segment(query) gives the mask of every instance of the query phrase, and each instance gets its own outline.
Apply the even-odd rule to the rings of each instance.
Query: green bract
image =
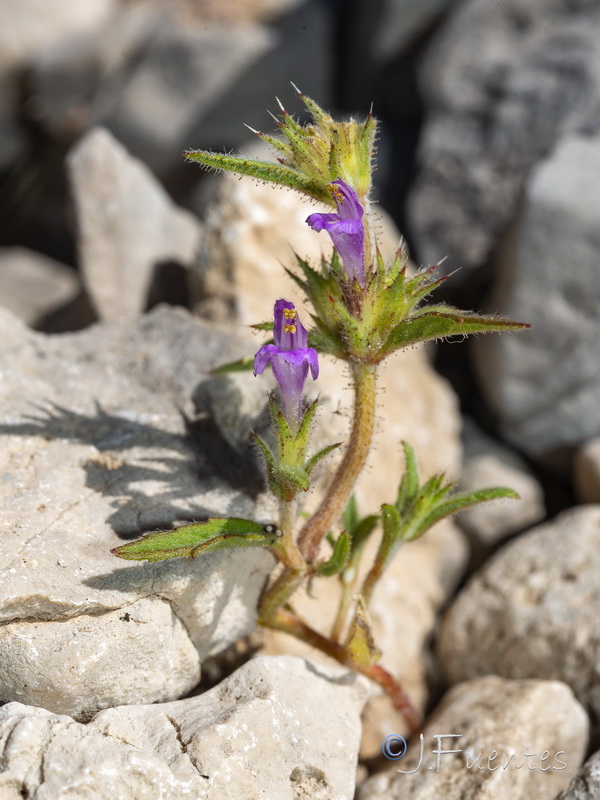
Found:
[[[206,167],[250,176],[294,189],[330,205],[335,204],[327,187],[332,181],[341,178],[354,187],[361,201],[365,201],[371,186],[372,163],[377,123],[371,114],[363,121],[350,120],[338,123],[311,99],[297,90],[300,97],[313,119],[308,125],[301,125],[281,106],[281,119],[276,120],[281,136],[274,136],[250,129],[276,150],[278,164],[231,155],[191,149],[183,154],[188,158]]]

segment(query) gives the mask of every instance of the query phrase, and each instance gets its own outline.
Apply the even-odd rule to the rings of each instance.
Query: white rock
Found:
[[[317,800],[352,800],[360,729],[360,712],[367,693],[365,680],[341,670],[332,671],[293,657],[254,659],[209,692],[193,698],[167,704],[121,707],[101,712],[87,725],[13,702],[0,709],[0,751],[4,770],[0,774],[0,793],[9,800],[22,798],[22,789],[42,800],[92,797],[96,800],[159,798],[163,800],[233,800],[259,798],[290,800],[308,796]]]
[[[71,302],[79,292],[79,281],[75,271],[64,265],[40,254],[20,247],[0,248],[0,305],[8,309],[30,325],[34,325],[42,320],[48,315]]]
[[[493,304],[494,308],[512,318],[530,323],[532,329],[512,336],[483,337],[476,342],[477,365],[482,386],[506,438],[532,457],[554,456],[558,464],[565,463],[560,453],[600,433],[600,408],[597,401],[600,384],[597,362],[597,346],[600,330],[597,308],[600,301],[597,274],[600,251],[597,234],[600,223],[600,182],[596,179],[600,168],[600,136],[590,138],[572,137],[564,139],[550,157],[533,171],[526,184],[523,205],[512,239],[502,256],[502,275]]]
[[[583,445],[576,454],[574,464],[574,482],[578,497],[584,503],[600,503],[600,437],[596,437]]]
[[[405,758],[391,762],[389,770],[368,780],[359,791],[359,800],[463,800],[470,798],[481,800],[553,800],[575,773],[585,754],[588,730],[587,716],[566,685],[553,681],[508,681],[495,676],[488,676],[456,686],[448,692],[424,729],[422,759],[420,740],[413,741]],[[399,752],[401,742],[394,742],[391,752]]]
[[[0,644],[4,669],[0,670],[0,700],[40,704],[57,713],[84,715],[106,705],[174,699],[192,688],[198,677],[199,662],[252,630],[257,597],[274,560],[264,550],[232,551],[193,560],[178,559],[156,564],[132,564],[111,556],[109,549],[142,532],[209,515],[239,516],[271,521],[274,515],[263,494],[258,503],[217,475],[201,435],[191,438],[181,413],[193,414],[192,393],[205,372],[221,360],[236,356],[244,345],[240,339],[191,318],[187,312],[165,307],[137,321],[109,322],[76,334],[49,337],[33,333],[8,312],[0,312],[1,351],[0,411],[3,446],[0,452],[0,502],[3,545],[0,555]]]
[[[78,227],[78,243],[83,282],[101,319],[110,319],[139,314],[146,309],[149,291],[156,266],[162,262],[174,261],[188,267],[195,258],[200,240],[200,225],[191,213],[173,206],[166,192],[142,163],[131,157],[106,129],[96,128],[87,133],[77,144],[68,157],[68,168]]]
[[[570,686],[580,701],[596,715],[600,712],[600,695],[597,678],[600,647],[600,635],[597,623],[597,608],[600,601],[600,586],[597,579],[600,556],[600,506],[583,506],[564,513],[556,519],[520,537],[500,550],[474,577],[458,596],[442,623],[438,645],[439,659],[451,683],[491,673],[510,678],[532,678],[561,680]]]

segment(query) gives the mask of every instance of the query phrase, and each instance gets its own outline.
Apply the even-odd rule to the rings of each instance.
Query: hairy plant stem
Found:
[[[400,685],[389,672],[377,664],[362,667],[353,662],[351,654],[346,646],[319,633],[285,609],[280,608],[276,613],[267,620],[258,620],[263,625],[287,633],[296,637],[318,649],[345,666],[368,677],[380,686],[391,699],[396,710],[403,715],[412,733],[418,732],[422,725],[422,717]]]
[[[377,365],[354,362],[351,367],[354,384],[354,415],[351,433],[343,458],[318,509],[305,524],[299,535],[298,543],[301,553],[308,562],[312,562],[318,554],[322,539],[341,514],[352,491],[369,453],[374,429],[375,417]]]
[[[302,583],[306,573],[305,569],[301,570],[285,567],[281,573],[271,585],[266,588],[263,594],[258,607],[258,623],[271,627],[271,620],[275,618],[281,606],[286,603],[291,596]]]
[[[294,539],[294,529],[296,518],[296,500],[288,501],[280,500],[279,528],[282,532],[280,544],[285,554],[285,565],[293,570],[305,571],[306,563]]]

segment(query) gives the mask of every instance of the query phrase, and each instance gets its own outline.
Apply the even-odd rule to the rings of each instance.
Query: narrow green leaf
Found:
[[[350,553],[350,536],[347,531],[343,531],[340,535],[335,543],[332,554],[328,560],[317,567],[319,573],[327,577],[332,576],[342,571],[348,562]]]
[[[350,497],[342,514],[342,520],[344,528],[350,532],[352,536],[355,529],[359,522],[358,506],[355,494],[352,494]]]
[[[266,322],[254,324],[249,327],[259,331],[273,331],[274,327],[274,321],[269,321],[271,322]]]
[[[224,153],[215,153],[199,150],[184,151],[184,155],[188,160],[196,162],[207,168],[224,171],[229,171],[285,186],[302,192],[316,199],[330,203],[331,199],[324,188],[295,170],[285,166],[263,161],[247,159],[240,156],[229,155]]]
[[[416,525],[407,532],[406,540],[410,541],[419,537],[440,520],[467,508],[481,503],[499,499],[520,499],[519,495],[513,490],[502,487],[492,487],[473,492],[456,494],[446,501],[435,506],[427,515],[416,521]]]
[[[376,527],[379,520],[379,515],[369,515],[361,519],[359,514],[358,507],[355,495],[352,495],[346,506],[342,516],[342,520],[344,528],[349,531],[351,539],[351,562],[353,566],[353,575],[355,572],[364,546],[369,537]]]
[[[239,372],[252,371],[254,364],[254,358],[250,356],[246,356],[241,359],[224,364],[214,368],[211,370],[210,374],[214,375],[225,374],[235,372]]]
[[[335,443],[324,448],[314,455],[306,462],[305,469],[306,473],[310,476],[314,468],[320,460],[326,456],[335,449],[339,448],[342,444],[340,441],[339,443]]]
[[[396,507],[402,516],[404,510],[414,503],[419,489],[419,479],[417,462],[414,450],[408,442],[403,441],[402,445],[404,452],[405,466],[405,470],[399,486],[396,502]]]
[[[182,526],[172,531],[164,532],[160,531],[148,533],[138,540],[122,545],[111,550],[114,555],[127,560],[154,562],[172,558],[183,557],[194,558],[203,553],[218,550],[252,546],[271,547],[276,545],[281,534],[275,525],[262,525],[253,521],[237,518],[215,518],[199,523]]]

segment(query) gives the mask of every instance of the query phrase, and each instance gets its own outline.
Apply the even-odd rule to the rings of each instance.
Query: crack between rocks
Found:
[[[196,771],[201,778],[208,780],[209,776],[201,773],[199,768],[194,759],[188,752],[188,743],[184,740],[181,727],[177,720],[168,714],[164,714],[166,718],[175,731],[176,738],[182,754],[186,756],[190,764]]]

